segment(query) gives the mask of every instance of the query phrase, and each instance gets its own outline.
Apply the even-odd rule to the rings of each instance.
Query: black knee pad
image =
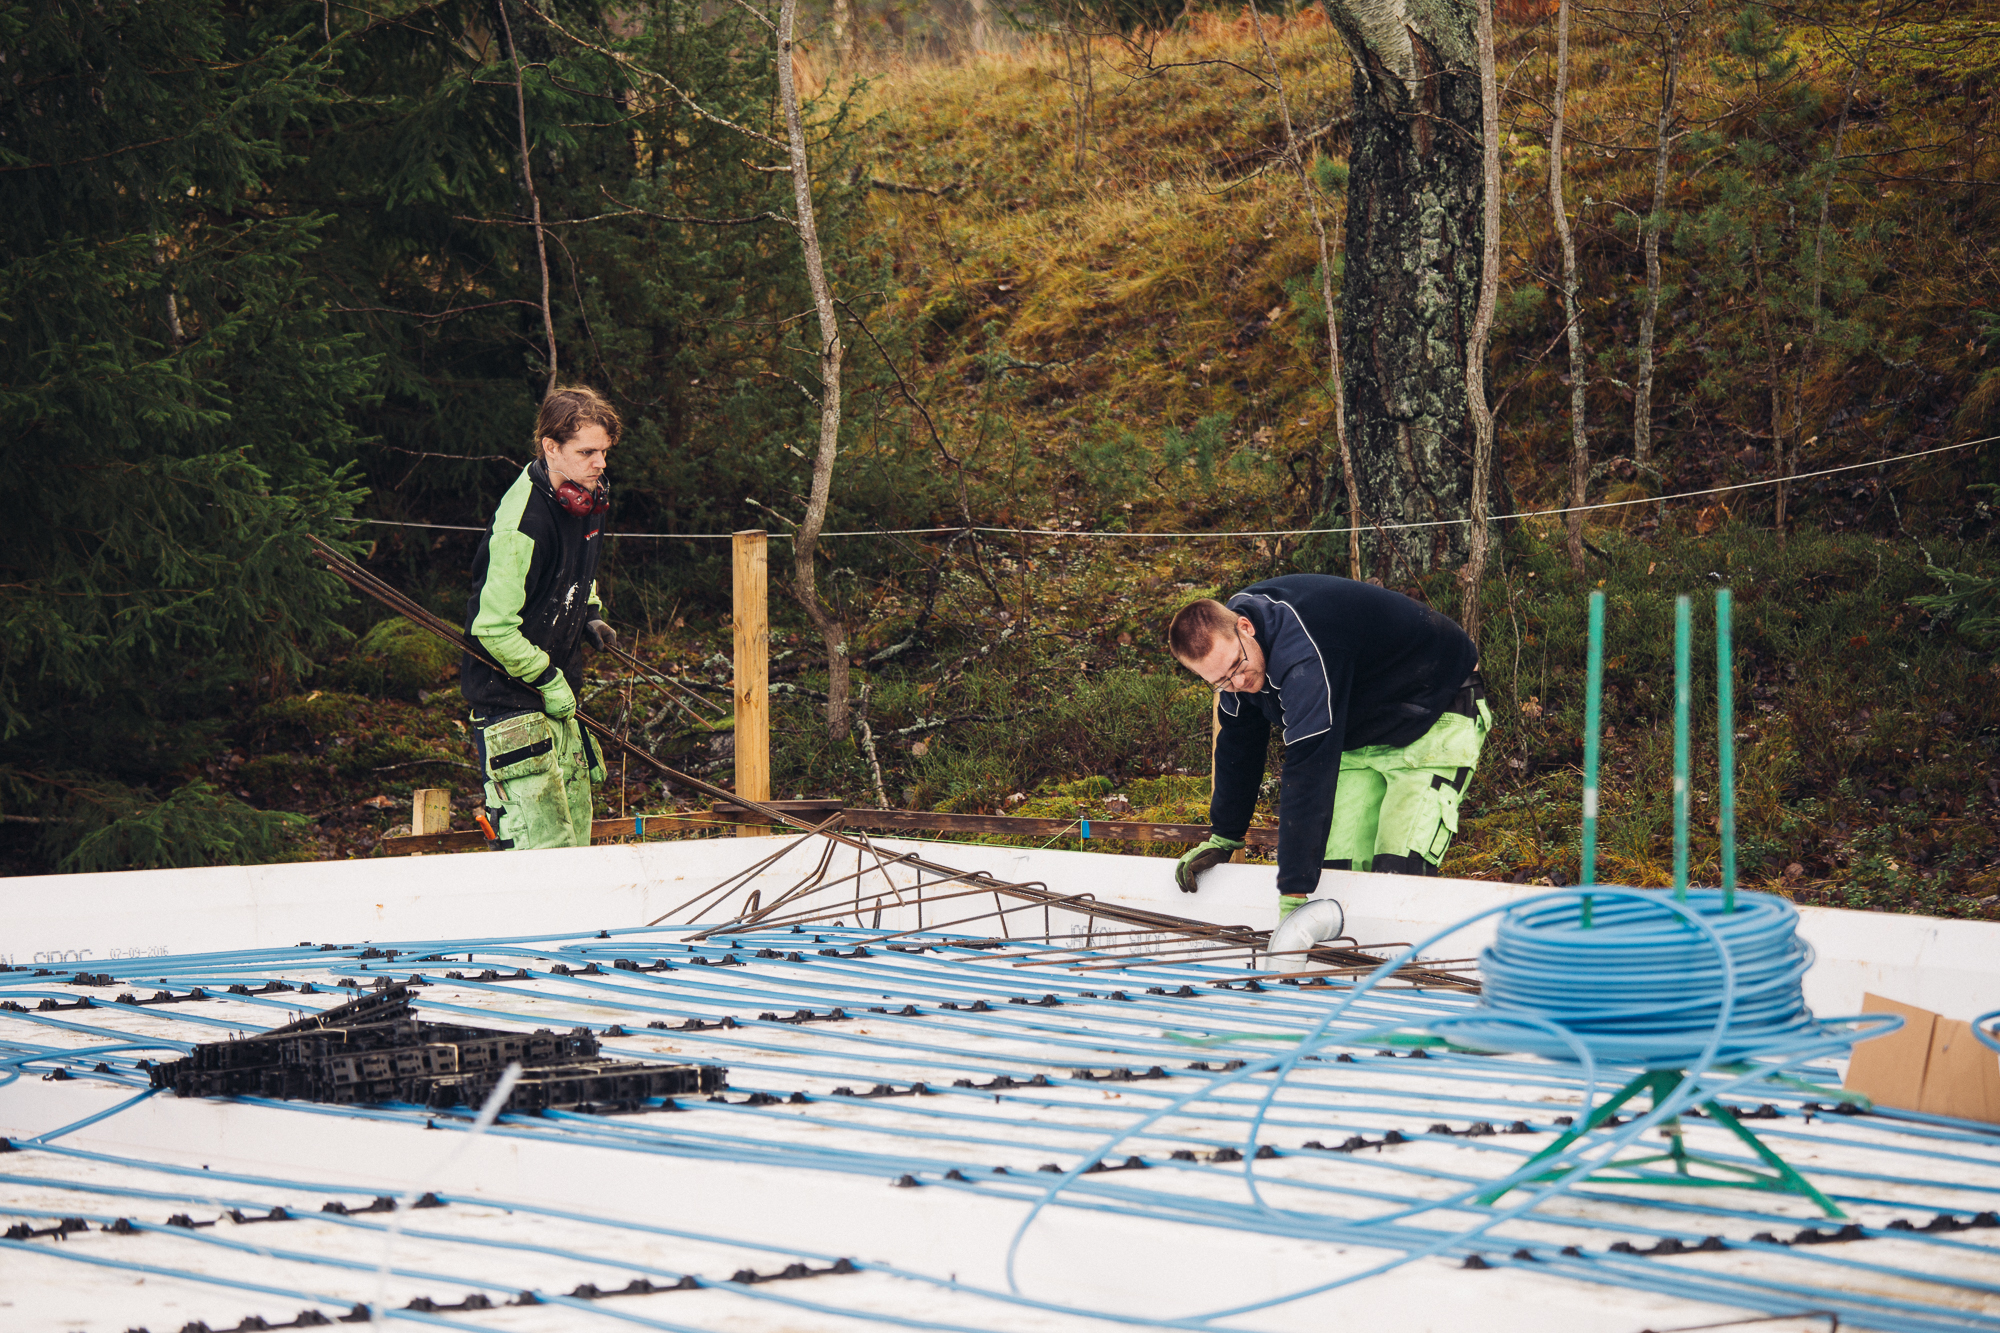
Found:
[[[1371,864],[1374,872],[1426,877],[1435,877],[1438,868],[1418,854],[1413,852],[1408,854],[1376,854]]]

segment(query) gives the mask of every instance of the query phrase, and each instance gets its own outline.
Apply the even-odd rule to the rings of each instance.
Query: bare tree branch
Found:
[[[1479,640],[1481,615],[1480,595],[1490,547],[1489,496],[1493,457],[1494,415],[1486,399],[1485,358],[1495,312],[1499,271],[1500,189],[1498,88],[1496,78],[1492,0],[1477,0],[1477,37],[1482,109],[1481,127],[1484,207],[1480,282],[1473,324],[1466,345],[1466,403],[1474,428],[1470,508],[1470,547],[1468,563],[1461,575],[1461,624],[1476,645]]]
[[[524,183],[530,200],[541,282],[541,310],[547,342],[548,391],[553,392],[557,385],[558,373],[557,347],[550,300],[550,275],[539,197],[533,180],[522,68],[512,33],[505,0],[501,0],[494,6],[500,16],[509,56],[515,72],[514,88],[519,132],[519,151]]]
[[[524,8],[576,45],[600,55],[641,78],[659,84],[700,119],[710,121],[757,141],[781,149],[787,147],[782,141],[708,110],[666,76],[612,49],[587,40],[537,9],[531,0],[520,0]]]
[[[667,214],[640,208],[635,205],[625,205],[625,214],[643,216],[658,220],[702,226],[729,226],[746,225],[762,221],[773,221],[788,227],[796,228],[798,224],[795,220],[779,212],[767,211],[735,218],[708,218],[690,215]],[[619,202],[601,185],[599,191],[614,202]]]

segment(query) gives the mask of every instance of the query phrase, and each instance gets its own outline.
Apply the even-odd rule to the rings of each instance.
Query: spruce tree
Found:
[[[0,800],[17,820],[39,821],[42,858],[61,869],[191,864],[272,854],[281,822],[183,775],[210,752],[231,703],[300,669],[326,633],[337,596],[330,579],[306,573],[301,535],[349,512],[358,495],[341,463],[354,446],[348,407],[369,381],[370,361],[356,338],[330,327],[307,271],[323,218],[269,207],[264,183],[297,154],[288,137],[334,96],[327,53],[257,12],[194,0],[122,6],[12,5],[0,17],[10,79],[0,83],[0,206],[1,415],[10,424],[9,477],[0,512],[9,539],[0,553]]]

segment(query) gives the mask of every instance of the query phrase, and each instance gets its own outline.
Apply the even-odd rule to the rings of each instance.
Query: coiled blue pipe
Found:
[[[1583,925],[1579,900],[1538,900],[1503,915],[1494,943],[1481,953],[1482,1005],[1470,1016],[1451,1025],[1450,1037],[1463,1045],[1575,1060],[1575,1046],[1547,1029],[1554,1023],[1581,1043],[1598,1062],[1684,1069],[1709,1049],[1726,998],[1730,1001],[1730,1019],[1712,1058],[1729,1061],[1794,1045],[1823,1033],[1804,1000],[1801,982],[1813,959],[1811,948],[1796,935],[1797,910],[1788,900],[1768,894],[1739,893],[1728,911],[1721,890],[1695,890],[1679,905],[1711,927],[1727,949],[1735,973],[1732,992],[1714,939],[1667,905],[1628,895],[1595,904],[1591,926]]]

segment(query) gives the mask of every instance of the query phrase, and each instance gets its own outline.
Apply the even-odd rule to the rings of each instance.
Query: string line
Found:
[[[953,525],[914,528],[821,532],[822,539],[900,536],[937,536],[961,533],[1004,536],[1031,536],[1117,540],[1216,540],[1305,536],[1398,531],[1470,525],[1470,517],[1345,526],[1255,530],[1145,532]],[[1662,495],[1494,515],[1489,522],[1550,518],[1698,498],[1807,481],[1863,469],[1882,467],[1999,441],[1998,435],[1873,460],[1837,466],[1780,478],[1770,478]],[[441,531],[485,532],[487,528],[345,516],[337,522]],[[613,532],[608,537],[639,540],[732,540],[735,533],[677,533]],[[791,533],[767,533],[767,540],[790,540]]]

